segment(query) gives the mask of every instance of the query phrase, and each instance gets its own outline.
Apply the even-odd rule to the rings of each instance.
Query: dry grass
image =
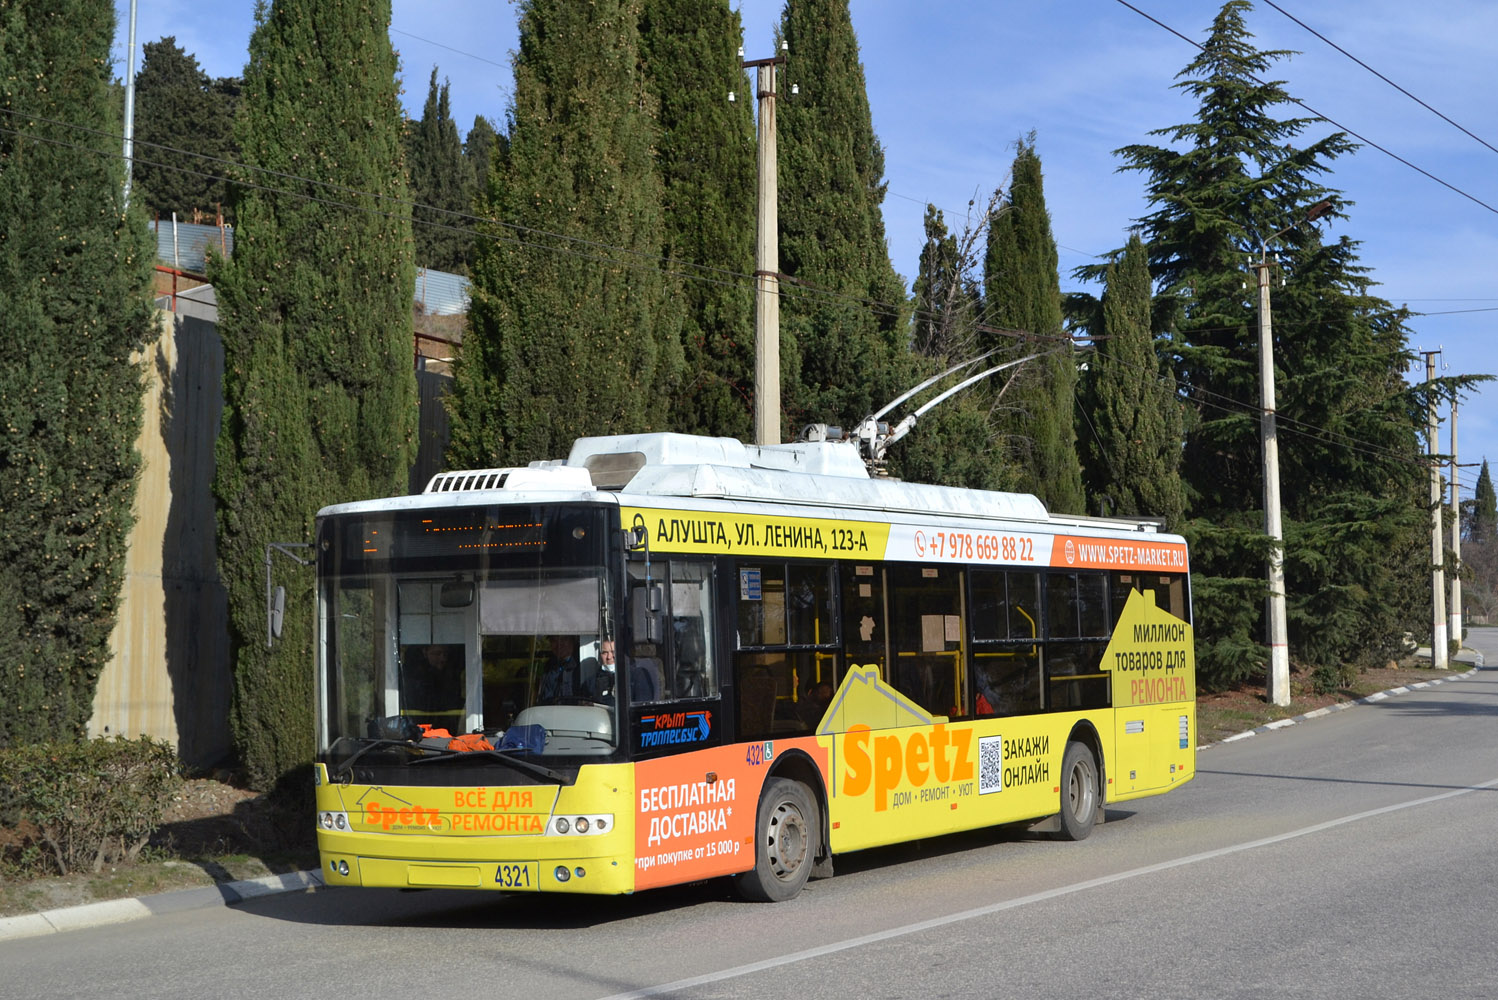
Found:
[[[1197,705],[1199,744],[1203,745],[1217,742],[1225,738],[1281,719],[1291,718],[1339,702],[1353,701],[1377,692],[1452,675],[1467,669],[1459,664],[1456,670],[1439,671],[1420,664],[1424,661],[1407,660],[1400,665],[1363,671],[1352,684],[1328,693],[1317,693],[1313,689],[1308,675],[1294,675],[1291,679],[1291,704],[1283,707],[1268,703],[1263,685],[1242,685],[1230,691],[1199,695]]]

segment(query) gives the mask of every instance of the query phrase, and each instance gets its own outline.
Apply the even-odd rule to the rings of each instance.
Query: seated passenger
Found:
[[[809,729],[814,731],[822,719],[831,703],[834,693],[832,684],[826,680],[810,684],[803,697],[797,705],[797,714],[801,722]]]
[[[628,672],[631,702],[638,703],[659,701],[661,697],[661,686],[662,665],[653,644],[636,644],[628,665]]]
[[[978,716],[992,716],[999,713],[1003,700],[998,690],[998,686],[991,671],[984,671],[980,673],[974,714]]]
[[[435,724],[445,724],[452,719],[438,720],[437,716],[461,716],[464,704],[464,681],[461,653],[455,657],[449,646],[442,644],[430,644],[422,647],[409,647],[402,668],[403,708],[405,714]]]

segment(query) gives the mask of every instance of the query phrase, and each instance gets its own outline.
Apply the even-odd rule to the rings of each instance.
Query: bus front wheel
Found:
[[[771,778],[765,784],[759,803],[756,824],[755,866],[736,878],[737,889],[746,899],[762,902],[777,902],[790,899],[799,893],[810,875],[817,851],[818,812],[814,797],[803,783],[784,778]]]
[[[1084,839],[1090,834],[1097,820],[1100,802],[1097,762],[1090,748],[1080,742],[1073,741],[1067,744],[1062,766],[1060,800],[1060,830],[1057,835],[1060,839],[1076,841]]]

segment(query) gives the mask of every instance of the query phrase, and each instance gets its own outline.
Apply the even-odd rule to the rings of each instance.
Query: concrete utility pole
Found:
[[[1428,401],[1427,445],[1430,468],[1430,500],[1432,511],[1432,593],[1433,605],[1432,666],[1436,669],[1449,669],[1449,658],[1443,557],[1444,553],[1441,506],[1442,496],[1440,466],[1436,459],[1437,447],[1437,417],[1435,401],[1433,395]],[[1420,352],[1426,361],[1428,388],[1435,378],[1435,359],[1441,350]]]
[[[1272,264],[1262,249],[1257,265],[1259,308],[1259,352],[1261,383],[1261,434],[1264,487],[1265,531],[1271,543],[1267,569],[1268,597],[1268,641],[1270,656],[1266,696],[1272,704],[1283,706],[1290,704],[1287,622],[1283,561],[1283,535],[1281,519],[1269,275]]]
[[[129,16],[126,94],[125,98],[123,156],[125,163],[125,176],[123,190],[123,199],[125,206],[129,206],[132,183],[135,81],[136,24],[137,0],[130,0]]]
[[[1451,544],[1453,560],[1450,588],[1451,592],[1449,613],[1450,635],[1460,644],[1463,634],[1461,584],[1461,549],[1460,534],[1461,528],[1459,491],[1457,441],[1457,420],[1458,400],[1454,391],[1451,406],[1451,423],[1450,432],[1451,448],[1450,471],[1451,495]]]
[[[775,105],[776,91],[776,67],[786,61],[787,42],[781,41],[782,54],[774,58],[742,62],[743,68],[756,68],[758,157],[755,341],[755,406],[754,423],[756,444],[765,445],[782,444],[780,387],[779,326],[778,190]]]
[[[1265,696],[1273,705],[1284,706],[1291,704],[1289,669],[1283,534],[1281,514],[1269,270],[1277,261],[1270,261],[1267,246],[1304,222],[1311,222],[1332,208],[1331,200],[1325,199],[1308,207],[1303,217],[1261,242],[1257,272],[1259,319],[1259,352],[1261,383],[1261,434],[1264,487],[1265,531],[1271,543],[1267,569],[1268,598],[1267,625],[1270,659]]]

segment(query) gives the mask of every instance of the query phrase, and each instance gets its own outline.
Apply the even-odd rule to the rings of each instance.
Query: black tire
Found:
[[[805,884],[814,866],[819,844],[820,819],[814,796],[804,784],[785,778],[770,778],[765,784],[759,802],[756,823],[755,867],[736,877],[736,888],[745,899],[758,902],[781,902],[795,897]]]
[[[1096,824],[1101,804],[1097,762],[1091,749],[1083,743],[1072,741],[1067,744],[1062,766],[1060,800],[1060,831],[1056,834],[1059,839],[1077,841],[1087,838]]]

